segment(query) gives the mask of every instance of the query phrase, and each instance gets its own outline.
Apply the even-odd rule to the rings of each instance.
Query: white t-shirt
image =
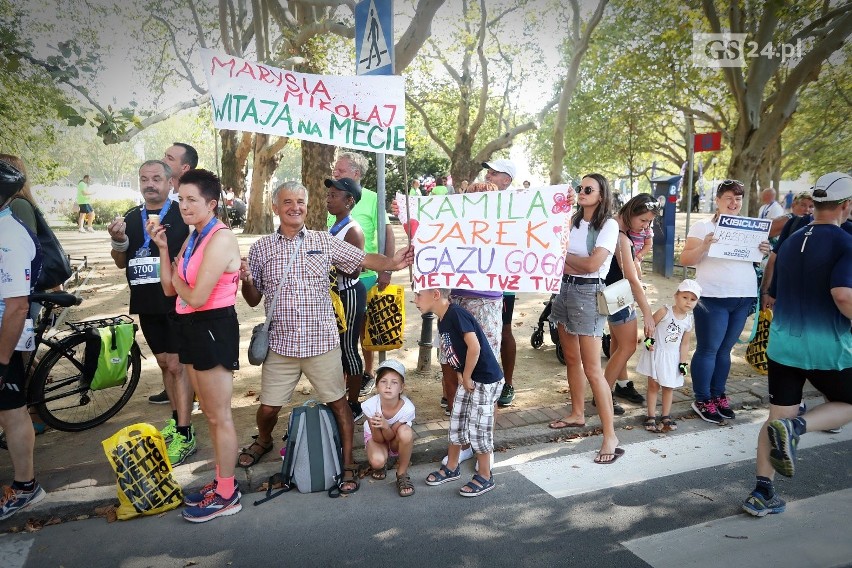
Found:
[[[387,419],[389,425],[401,422],[411,426],[415,418],[415,409],[414,405],[405,395],[401,395],[403,404],[399,411],[391,418]],[[369,421],[369,417],[374,416],[380,409],[380,395],[376,394],[362,403],[362,410],[367,419],[363,424],[365,439],[372,436]]]
[[[31,293],[32,285],[31,263],[36,254],[36,248],[32,238],[23,225],[13,217],[11,209],[8,207],[0,212],[0,235],[2,235],[2,244],[0,244],[0,322],[5,311],[5,298],[26,297]]]
[[[771,220],[780,217],[784,214],[784,209],[778,202],[774,201],[768,205],[763,205],[759,210],[758,217],[762,219],[769,219]]]
[[[606,249],[610,253],[596,273],[577,274],[575,276],[587,278],[599,278],[603,279],[609,271],[618,238],[618,224],[616,220],[612,219],[608,219],[603,225],[596,239],[595,248],[600,247]],[[578,228],[572,225],[571,227],[567,252],[576,256],[587,257],[591,256],[589,253],[586,240],[588,235],[589,223],[582,219]]]
[[[752,262],[727,259],[705,256],[696,264],[696,280],[702,288],[702,296],[719,298],[734,297],[755,297],[757,293],[757,278]],[[703,241],[707,234],[713,233],[717,225],[710,220],[695,223],[690,229],[686,237],[699,239]]]

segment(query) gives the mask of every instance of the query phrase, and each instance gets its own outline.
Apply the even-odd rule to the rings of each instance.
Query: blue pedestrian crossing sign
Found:
[[[393,13],[393,0],[363,0],[355,6],[356,71],[356,75],[394,75]]]

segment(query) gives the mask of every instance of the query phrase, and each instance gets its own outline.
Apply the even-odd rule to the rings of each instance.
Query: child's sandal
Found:
[[[671,415],[661,416],[661,431],[665,432],[677,430],[677,425],[676,421],[669,416]]]
[[[646,431],[654,433],[658,433],[659,429],[657,425],[656,418],[652,416],[647,416],[643,424]]]
[[[413,484],[408,474],[403,474],[401,475],[397,474],[396,483],[398,493],[400,497],[407,497],[412,495],[416,492]]]

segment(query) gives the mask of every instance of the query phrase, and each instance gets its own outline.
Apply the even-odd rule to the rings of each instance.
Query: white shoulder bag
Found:
[[[634,301],[632,290],[629,280],[623,278],[607,286],[602,290],[597,293],[597,309],[600,314],[605,315],[612,315],[632,305]],[[621,269],[623,274],[623,252],[619,246],[621,233],[620,231],[616,247],[619,249],[621,260]]]

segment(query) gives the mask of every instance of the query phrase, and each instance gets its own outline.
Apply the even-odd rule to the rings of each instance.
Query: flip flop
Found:
[[[586,425],[585,423],[581,423],[569,422],[563,419],[559,419],[550,423],[549,426],[550,429],[561,429],[569,427],[585,427]]]
[[[626,452],[621,448],[616,448],[613,453],[601,453],[599,452],[597,457],[593,461],[597,464],[604,465],[608,465],[613,463]],[[608,457],[612,455],[612,458],[606,461],[601,460],[602,457]]]

